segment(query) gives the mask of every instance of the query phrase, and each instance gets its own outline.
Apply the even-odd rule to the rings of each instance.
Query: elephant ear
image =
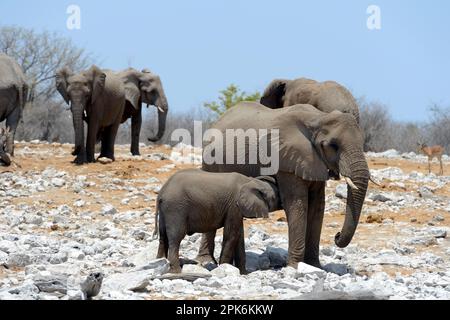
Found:
[[[317,129],[320,124],[320,112],[312,106],[306,105],[298,105],[286,108],[286,113],[279,120],[280,135],[279,140],[279,155],[280,171],[293,173],[297,176],[308,181],[327,181],[329,178],[329,172],[325,163],[317,151],[314,144],[314,136]]]
[[[56,73],[56,86],[57,90],[61,95],[67,104],[71,103],[70,102],[67,91],[68,83],[68,79],[72,74],[71,70],[68,68],[63,68]]]
[[[261,104],[272,109],[283,108],[285,91],[288,80],[278,79],[271,82],[264,92],[262,97],[260,101]]]
[[[268,206],[266,202],[265,196],[261,189],[261,185],[264,183],[256,179],[243,185],[240,190],[237,205],[243,217],[248,218],[269,218],[269,210]]]
[[[138,110],[139,109],[139,105],[140,97],[141,97],[139,89],[137,88],[135,84],[131,83],[126,83],[125,86],[125,90],[126,100],[132,105],[134,109]]]
[[[140,78],[141,76],[139,72],[133,69],[130,69],[131,72],[128,74],[126,79],[125,80],[125,94],[127,102],[128,102],[132,105],[134,109],[139,110],[140,106],[141,93],[140,90]]]
[[[97,100],[103,92],[105,87],[106,81],[106,74],[96,66],[93,66],[91,69],[93,82],[92,87],[92,102],[98,101]]]

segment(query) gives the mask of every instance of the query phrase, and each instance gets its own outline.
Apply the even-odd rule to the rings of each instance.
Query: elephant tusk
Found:
[[[349,185],[352,189],[356,190],[360,190],[359,189],[349,177],[344,177],[345,180],[348,186]]]
[[[381,187],[381,186],[380,182],[377,182],[371,175],[369,179],[373,184],[375,184],[377,186]]]
[[[165,109],[164,111],[161,107],[157,107],[158,109],[161,113],[165,113]]]

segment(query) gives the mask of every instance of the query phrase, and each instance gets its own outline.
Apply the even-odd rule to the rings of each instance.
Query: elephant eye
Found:
[[[328,145],[336,152],[339,150],[339,146],[336,144],[338,143],[332,142]]]

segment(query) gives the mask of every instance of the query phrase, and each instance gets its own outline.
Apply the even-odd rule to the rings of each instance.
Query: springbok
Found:
[[[443,169],[442,157],[444,150],[443,146],[437,145],[429,147],[426,144],[418,142],[419,149],[417,150],[421,153],[422,153],[428,157],[429,173],[431,173],[431,163],[433,159],[434,158],[438,158],[437,159],[440,163],[440,173],[438,174],[442,175],[444,174]]]

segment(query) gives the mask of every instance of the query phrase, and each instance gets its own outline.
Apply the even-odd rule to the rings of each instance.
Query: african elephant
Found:
[[[139,155],[139,141],[142,122],[142,102],[148,105],[154,105],[158,110],[158,130],[156,136],[147,139],[155,143],[162,138],[165,132],[167,115],[169,110],[168,102],[159,76],[156,75],[145,69],[141,72],[131,68],[128,69],[117,73],[124,84],[126,96],[126,105],[124,114],[122,119],[122,123],[131,118],[132,123],[131,144],[131,153],[134,155]]]
[[[321,111],[329,113],[335,110],[352,114],[356,119],[359,125],[359,109],[356,101],[350,92],[344,87],[338,83],[333,81],[319,82],[309,79],[302,78],[294,80],[286,80],[278,79],[271,82],[264,92],[262,97],[260,103],[272,109],[286,107],[298,104],[309,104],[314,106]]]
[[[325,205],[325,185],[330,176],[344,177],[348,185],[345,221],[341,231],[335,236],[335,242],[338,247],[346,247],[352,239],[358,223],[366,193],[370,174],[363,150],[363,139],[361,131],[354,117],[348,114],[337,111],[325,113],[310,105],[297,105],[280,109],[270,109],[258,103],[243,102],[227,111],[212,128],[224,133],[228,129],[279,129],[279,169],[276,178],[282,204],[287,216],[289,233],[288,265],[295,267],[300,261],[319,267],[319,245]],[[261,163],[239,165],[234,155],[234,165],[226,162],[227,151],[224,150],[222,164],[203,164],[203,170],[210,172],[236,172],[249,176],[259,175],[262,167]],[[208,233],[203,237],[198,259],[200,263],[213,258],[215,233]],[[259,148],[261,143],[255,142]],[[269,137],[269,143],[273,143]]]
[[[73,74],[69,69],[65,68],[57,72],[56,79],[57,89],[68,105],[70,104],[72,113],[75,133],[75,149],[72,155],[76,155],[75,163],[79,165],[95,162],[95,145],[97,141],[101,140],[102,144],[100,158],[105,157],[114,161],[114,145],[117,132],[120,125],[125,107],[125,93],[122,83],[118,77],[110,72],[105,72],[101,70],[96,66],[92,66],[89,70],[83,71],[77,74]],[[88,123],[88,133],[85,145],[83,119]]]
[[[242,273],[246,274],[245,263],[245,252],[243,218],[267,218],[269,213],[279,206],[279,198],[275,180],[271,177],[264,177],[252,178],[236,173],[210,173],[197,169],[190,169],[181,171],[173,175],[163,187],[158,195],[157,204],[156,226],[155,231],[159,229],[160,243],[157,258],[169,257],[171,272],[177,273],[181,272],[179,257],[179,250],[180,244],[186,234],[203,233],[216,230],[224,226],[223,245],[219,264],[232,264],[233,260]]]
[[[9,128],[10,133],[6,142],[6,152],[13,156],[14,154],[14,138],[18,124],[22,116],[22,112],[26,102],[28,91],[28,87],[25,76],[20,66],[11,57],[0,53],[0,122],[6,120],[6,127]]]
[[[10,156],[7,151],[7,143],[9,136],[9,128],[4,129],[3,127],[1,130],[0,128],[0,162],[7,166],[10,166],[12,161],[11,160]]]

